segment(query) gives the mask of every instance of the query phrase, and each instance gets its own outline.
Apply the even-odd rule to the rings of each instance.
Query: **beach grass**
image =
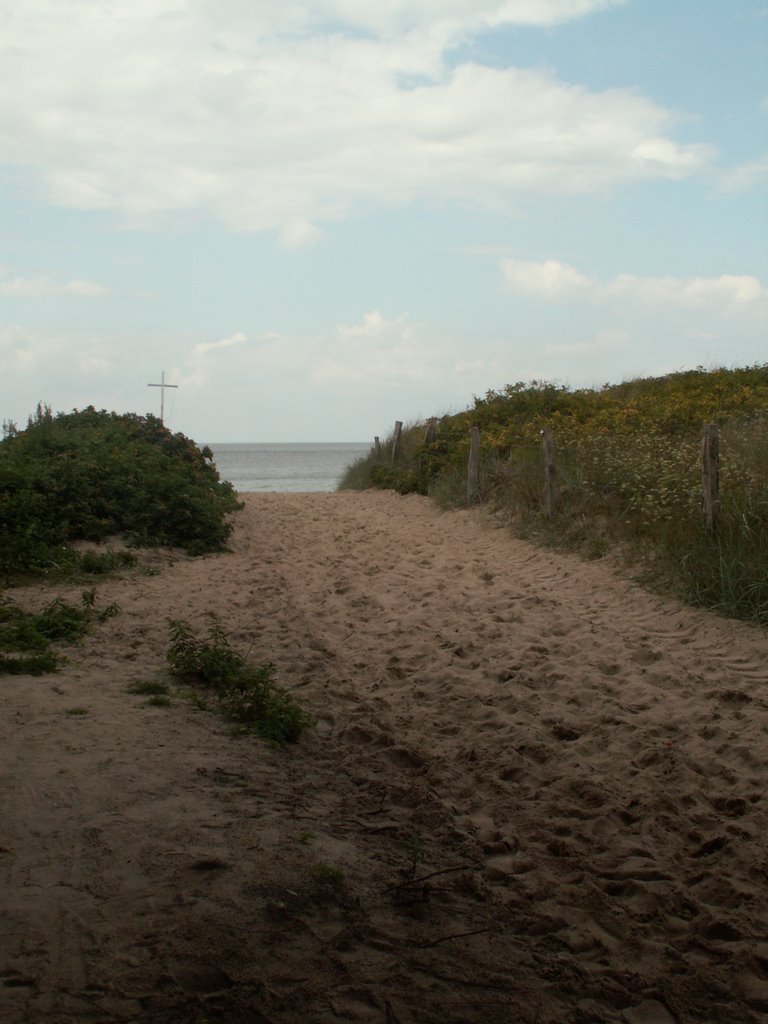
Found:
[[[590,390],[572,390],[546,382],[519,383],[476,399],[470,410],[437,419],[434,438],[426,442],[426,424],[413,424],[403,436],[400,459],[367,457],[344,478],[341,487],[384,487],[430,495],[446,508],[466,507],[470,428],[478,426],[481,438],[480,497],[485,507],[507,523],[516,535],[539,544],[578,552],[585,558],[610,557],[647,586],[697,605],[762,624],[768,623],[768,364],[738,369],[700,369]],[[720,430],[720,503],[716,529],[708,529],[702,511],[701,468],[701,432],[703,423],[716,423]],[[546,509],[541,431],[550,430],[555,444],[555,505]]]

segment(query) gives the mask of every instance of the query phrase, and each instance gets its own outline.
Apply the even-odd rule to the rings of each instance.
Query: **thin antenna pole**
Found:
[[[161,390],[161,404],[160,419],[161,425],[164,425],[164,392],[166,388],[178,388],[178,385],[165,384],[165,372],[162,371],[160,384],[148,384],[149,387],[159,387]]]

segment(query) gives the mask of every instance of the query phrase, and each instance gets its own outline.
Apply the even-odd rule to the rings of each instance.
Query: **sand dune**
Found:
[[[596,565],[535,549],[492,527],[478,512],[442,513],[422,497],[367,494],[249,495],[229,553],[200,559],[161,558],[159,572],[100,584],[99,603],[118,602],[122,614],[97,627],[57,676],[5,679],[1,685],[0,1022],[267,1022],[271,1024],[520,1022],[524,1024],[724,1024],[765,1021],[768,1015],[768,634],[655,598]],[[227,723],[180,698],[164,709],[125,692],[132,680],[163,677],[170,616],[203,629],[209,612],[219,614],[236,646],[258,661],[269,660],[317,717],[317,728],[288,750],[233,735]],[[17,597],[39,602],[51,595],[32,589]]]

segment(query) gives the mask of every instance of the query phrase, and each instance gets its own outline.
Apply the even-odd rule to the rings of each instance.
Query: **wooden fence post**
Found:
[[[545,477],[543,500],[543,511],[545,515],[550,516],[554,510],[556,499],[554,448],[551,431],[545,428],[541,432],[543,446]]]
[[[434,441],[436,434],[436,420],[432,417],[427,424],[423,441],[419,462],[419,473],[423,474],[429,464],[429,447]]]
[[[470,448],[468,468],[467,501],[471,505],[479,501],[480,493],[479,481],[480,475],[480,432],[479,427],[473,426],[471,430],[470,441]]]
[[[380,464],[382,460],[382,452],[381,447],[380,440],[379,436],[374,436],[374,448],[376,460]]]
[[[717,423],[704,424],[702,438],[702,486],[703,506],[706,528],[713,532],[717,531],[720,507],[719,490],[719,429]]]
[[[394,466],[399,455],[400,451],[402,428],[402,421],[396,421],[393,439],[392,452],[392,465]]]

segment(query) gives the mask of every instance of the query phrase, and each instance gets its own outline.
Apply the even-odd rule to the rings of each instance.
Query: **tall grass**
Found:
[[[694,604],[768,625],[768,365],[736,370],[692,371],[655,379],[638,380],[594,391],[570,391],[547,383],[517,384],[476,400],[472,409],[440,420],[434,443],[423,446],[424,425],[413,425],[397,466],[365,460],[355,468],[355,486],[383,486],[429,494],[445,506],[462,506],[466,500],[466,465],[471,425],[480,425],[482,441],[481,498],[497,513],[507,518],[515,534],[537,543],[578,551],[588,559],[607,555],[629,567],[644,584]],[[721,425],[720,507],[719,528],[714,534],[705,528],[701,495],[701,425],[708,420]],[[552,516],[542,515],[543,465],[539,432],[544,426],[551,428],[556,443],[557,503]]]

